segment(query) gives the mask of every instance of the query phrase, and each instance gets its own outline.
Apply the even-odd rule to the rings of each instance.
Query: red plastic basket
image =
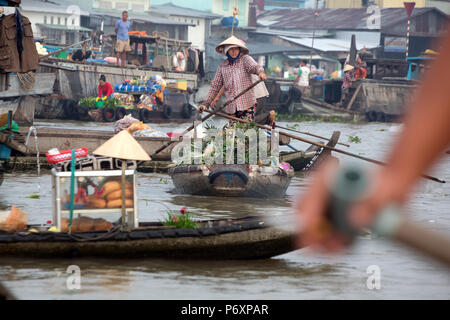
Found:
[[[62,150],[57,154],[52,154],[46,153],[46,157],[47,157],[49,163],[57,163],[71,160],[71,156],[72,150],[70,149],[68,150]],[[79,149],[75,149],[75,158],[80,158],[88,156],[88,152],[87,148],[77,148]]]
[[[168,132],[167,134],[170,138],[175,137],[173,138],[180,136],[180,133],[178,133]]]

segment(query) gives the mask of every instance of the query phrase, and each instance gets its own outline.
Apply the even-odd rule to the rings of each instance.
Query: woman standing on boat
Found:
[[[266,75],[263,68],[257,64],[255,60],[248,55],[249,51],[247,48],[238,38],[231,36],[216,47],[216,51],[221,54],[228,57],[220,64],[217,70],[206,100],[198,109],[200,113],[208,107],[212,107],[214,104],[213,102],[223,86],[228,99],[231,99],[247,88],[253,83],[252,78],[252,74],[258,75],[262,80],[266,80]],[[238,118],[254,121],[255,109],[257,103],[254,91],[249,89],[249,91],[228,105],[225,109],[226,113],[233,115]]]

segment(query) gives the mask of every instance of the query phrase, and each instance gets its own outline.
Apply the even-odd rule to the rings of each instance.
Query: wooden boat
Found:
[[[31,88],[27,89],[24,86],[20,81],[17,75],[13,74],[4,74],[0,73],[0,114],[7,113],[12,110],[14,121],[24,125],[32,125],[34,120],[35,106],[39,96],[45,96],[52,93],[55,80],[55,75],[51,73],[40,73],[38,79]]]
[[[320,161],[325,158],[331,154],[330,150],[313,145],[304,151],[284,152],[280,152],[280,162],[287,162],[293,167],[295,171],[304,171],[309,170],[317,166]],[[326,145],[330,147],[335,147],[338,142],[340,135],[340,131],[335,131],[327,144]]]
[[[40,153],[44,153],[53,148],[57,148],[60,150],[65,150],[75,148],[87,148],[89,152],[93,151],[109,139],[114,135],[114,131],[89,130],[69,129],[51,128],[37,127],[38,146]],[[150,154],[169,141],[170,141],[170,137],[135,137],[142,147]],[[171,160],[171,152],[173,148],[177,143],[176,141],[160,153],[153,157],[154,160]],[[29,154],[33,155],[37,154],[36,145],[32,142],[29,146]],[[20,132],[28,132],[28,128],[24,127],[20,127]]]
[[[89,152],[93,151],[109,139],[114,135],[114,131],[96,130],[62,129],[61,128],[41,127],[37,127],[38,147],[41,154],[53,148],[64,150],[75,148],[87,148]],[[171,140],[169,137],[135,137],[136,139],[148,154],[151,154],[163,145]],[[178,142],[175,142],[152,158],[156,160],[160,161],[165,160],[171,160],[171,151]],[[36,145],[32,143],[27,147],[29,148],[28,153],[31,155],[37,155]],[[290,140],[280,136],[280,145],[288,144]],[[27,127],[20,127],[20,132],[28,132],[29,128]]]
[[[287,170],[271,166],[263,166],[244,164],[236,164],[234,165],[193,165],[179,166],[169,169],[169,173],[175,186],[176,192],[198,195],[224,196],[233,197],[249,197],[278,198],[284,196],[295,171],[291,168]]]
[[[48,61],[52,63],[46,66],[41,66],[41,72],[50,72],[52,71],[56,73],[56,84],[57,92],[68,99],[78,100],[84,97],[93,96],[97,96],[98,92],[98,80],[101,74],[106,76],[107,81],[114,85],[122,83],[126,80],[136,77],[148,77],[158,75],[168,80],[185,80],[187,83],[187,87],[193,90],[198,86],[198,77],[197,73],[155,70],[154,68],[121,67],[114,65],[107,65],[87,62],[81,63],[65,59],[49,58]]]
[[[129,53],[129,60],[134,61],[138,65],[128,65],[124,67],[96,62],[76,62],[71,60],[49,57],[41,65],[40,72],[53,72],[56,79],[54,90],[55,95],[50,99],[41,99],[36,110],[36,118],[47,119],[65,119],[85,121],[103,121],[108,122],[118,120],[126,114],[127,108],[116,108],[103,111],[104,108],[91,110],[87,107],[78,104],[79,99],[98,95],[98,80],[101,75],[105,75],[108,82],[113,85],[120,84],[129,79],[156,76],[161,76],[168,82],[167,87],[169,94],[165,95],[164,102],[151,111],[146,109],[142,110],[138,109],[134,110],[133,116],[145,122],[186,122],[193,119],[196,114],[189,103],[191,94],[198,88],[199,76],[196,72],[180,71],[173,71],[171,66],[164,64],[170,59],[166,56],[158,55],[158,45],[173,47],[177,50],[181,47],[185,48],[190,46],[190,42],[176,40],[150,36],[130,35],[131,45],[135,42],[145,47],[156,46],[156,54],[152,66],[148,66],[149,58],[146,50],[142,50],[142,54],[138,54],[138,50]],[[130,93],[134,95],[135,101],[139,101],[140,92]],[[115,34],[110,36],[115,39]]]
[[[279,255],[295,250],[294,240],[295,232],[282,227],[268,224],[263,217],[247,217],[243,218],[215,220],[197,222],[197,228],[189,229],[179,229],[172,227],[166,227],[157,222],[141,223],[138,228],[127,231],[122,231],[117,227],[107,231],[88,231],[69,234],[64,232],[49,232],[45,229],[36,233],[19,232],[13,233],[0,233],[0,256],[29,257],[97,257],[120,258],[150,258],[154,257],[190,259],[256,259],[267,258]]]
[[[42,97],[37,100],[34,115],[37,119],[55,119],[102,122],[113,122],[122,118],[129,113],[135,118],[147,123],[180,122],[185,122],[190,121],[197,116],[197,112],[193,106],[189,103],[189,93],[171,92],[165,98],[164,104],[160,103],[154,110],[149,110],[144,108],[119,106],[114,108],[99,107],[91,108],[80,104],[76,101],[72,99],[66,99],[58,95]]]

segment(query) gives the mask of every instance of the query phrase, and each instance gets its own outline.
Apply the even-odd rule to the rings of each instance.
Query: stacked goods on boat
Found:
[[[108,157],[89,155],[85,148],[75,149],[75,164],[72,168],[72,156],[71,150],[50,150],[46,155],[49,161],[55,165],[52,171],[54,214],[53,218],[58,231],[69,231],[69,225],[72,218],[72,231],[91,231],[108,230],[113,227],[113,223],[121,218],[122,198],[123,191],[125,196],[125,206],[128,220],[127,224],[132,227],[137,225],[137,213],[135,173],[137,166],[136,161],[126,161],[125,180],[126,185],[122,186],[122,173],[120,169],[122,165],[122,160]]]
[[[0,230],[11,232],[17,231],[21,231],[26,229],[28,220],[28,216],[27,213],[13,205],[9,211],[0,211]]]
[[[113,97],[108,99],[100,99],[93,97],[81,98],[74,111],[66,111],[69,113],[75,113],[71,119],[90,121],[101,121],[110,122],[122,119],[126,115],[130,114],[135,118],[145,122],[149,122],[156,118],[170,119],[172,115],[172,108],[166,102],[169,92],[166,88],[166,81],[159,76],[153,76],[140,79],[127,80],[120,84],[115,85]],[[192,106],[187,103],[184,104],[182,114],[184,118],[188,118],[192,117]]]
[[[47,48],[46,48],[39,42],[34,43],[36,44],[36,49],[38,53],[40,56],[44,56],[48,54]]]
[[[205,126],[205,132],[200,145],[196,140],[187,145],[180,144],[174,160],[176,166],[168,171],[173,181],[176,191],[180,193],[199,195],[269,198],[283,198],[295,172],[288,162],[280,162],[276,149],[279,142],[271,137],[269,142],[265,131],[255,128],[254,124],[238,124],[228,125],[220,130],[212,126]],[[275,148],[271,147],[273,142]]]
[[[139,120],[134,118],[130,115],[126,115],[125,117],[117,121],[114,126],[114,130],[115,134],[116,134],[123,130],[126,130],[135,137],[156,137],[169,138],[169,135],[163,132],[156,130],[152,129],[151,127]]]
[[[127,114],[125,108],[129,108],[133,106],[124,104],[121,100],[115,97],[113,98],[103,100],[93,97],[89,97],[80,99],[77,108],[78,120],[99,121],[111,122],[121,118]]]
[[[152,113],[162,111],[164,118],[169,119],[171,116],[171,107],[165,104],[165,98],[170,93],[166,88],[167,85],[165,80],[159,76],[150,76],[152,77],[135,78],[132,80],[126,80],[123,84],[119,84],[114,87],[115,94],[119,99],[123,99],[131,101],[135,101],[135,110],[131,113],[135,118],[139,118],[142,122],[147,122],[151,121]]]

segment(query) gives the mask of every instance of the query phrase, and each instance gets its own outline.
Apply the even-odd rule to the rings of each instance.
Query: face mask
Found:
[[[231,57],[228,52],[227,53],[226,55],[229,61],[232,62],[236,61],[240,56],[240,51],[239,53],[236,57],[236,58]]]

